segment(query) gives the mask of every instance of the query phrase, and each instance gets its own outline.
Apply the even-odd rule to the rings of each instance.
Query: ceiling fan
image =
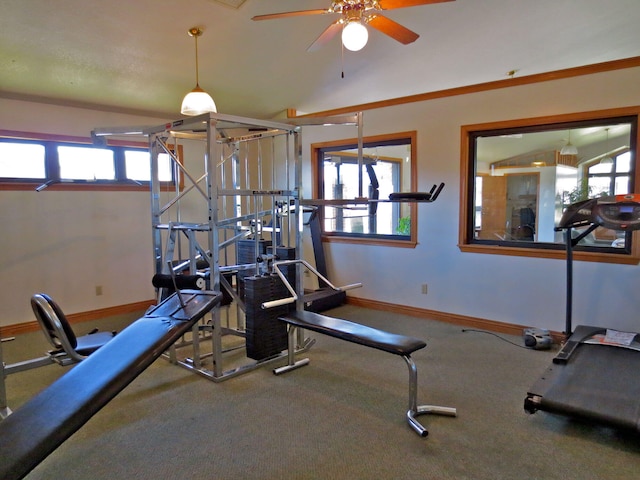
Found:
[[[343,44],[348,50],[357,51],[364,47],[368,39],[368,31],[364,25],[368,25],[405,45],[414,42],[420,35],[381,14],[382,11],[400,8],[447,2],[455,0],[333,0],[329,9],[318,9],[286,12],[254,16],[252,19],[258,21],[297,16],[331,14],[339,14],[340,18],[330,25],[309,47],[307,51],[313,51],[322,47],[341,30]]]

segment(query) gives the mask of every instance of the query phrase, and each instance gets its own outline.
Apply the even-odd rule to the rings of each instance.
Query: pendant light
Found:
[[[600,160],[599,164],[603,165],[607,165],[611,166],[614,162],[608,152],[610,151],[609,146],[609,128],[605,128],[606,134],[606,144],[607,152],[605,156]]]
[[[567,144],[563,147],[562,148],[560,152],[561,155],[577,155],[578,153],[577,147],[572,144],[570,134],[571,136],[571,130],[569,130],[568,133],[568,140]]]
[[[192,116],[210,112],[218,112],[214,101],[210,95],[199,86],[198,65],[198,37],[202,35],[202,30],[196,26],[188,30],[188,34],[195,38],[195,60],[196,82],[195,88],[185,96],[182,102],[181,113],[185,115]]]

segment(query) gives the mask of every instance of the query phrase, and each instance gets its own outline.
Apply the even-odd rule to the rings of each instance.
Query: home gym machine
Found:
[[[585,200],[571,205],[566,209],[556,230],[564,232],[566,244],[567,272],[566,341],[550,366],[528,392],[524,402],[525,411],[532,414],[541,410],[626,429],[640,430],[640,383],[637,378],[640,365],[640,334],[632,332],[621,332],[601,327],[580,325],[572,332],[573,248],[584,238],[599,226],[617,231],[628,232],[640,229],[640,195],[635,194]],[[574,231],[576,227],[587,227],[582,232]]]
[[[273,261],[298,259],[302,254],[303,209],[301,205],[301,127],[340,125],[356,128],[362,139],[362,113],[326,118],[308,118],[283,122],[260,120],[215,113],[208,113],[152,127],[94,129],[92,137],[103,142],[103,137],[130,134],[147,136],[151,158],[151,221],[153,242],[154,284],[160,301],[179,288],[200,288],[223,292],[225,297],[221,307],[215,309],[169,350],[165,356],[170,361],[217,383],[286,357],[288,345],[286,325],[276,318],[292,308],[303,308],[302,299],[299,305],[287,305],[267,311],[260,307],[263,302],[290,295],[285,286],[273,271]],[[287,268],[285,273],[297,292],[304,292],[302,268],[297,264]],[[160,182],[159,163],[167,158],[172,164],[174,182]],[[304,352],[313,342],[300,334],[297,349]],[[345,287],[329,286],[335,291],[344,291]],[[305,268],[313,274],[315,269]]]

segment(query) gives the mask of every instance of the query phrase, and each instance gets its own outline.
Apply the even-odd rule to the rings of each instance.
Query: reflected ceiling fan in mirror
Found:
[[[318,50],[333,38],[342,29],[342,42],[345,48],[354,51],[362,49],[367,44],[368,34],[367,25],[389,36],[395,40],[405,45],[412,43],[420,36],[416,33],[381,14],[381,12],[394,9],[453,1],[455,0],[334,0],[328,9],[320,9],[286,12],[254,16],[252,19],[257,21],[309,15],[337,14],[341,17],[331,24],[309,47],[308,51]]]

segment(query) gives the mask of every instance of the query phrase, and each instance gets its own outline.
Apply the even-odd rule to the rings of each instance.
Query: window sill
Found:
[[[368,238],[349,237],[329,235],[323,235],[321,241],[331,243],[345,243],[378,246],[382,246],[400,248],[415,248],[418,243],[414,240],[394,240],[390,239]]]
[[[135,191],[150,192],[150,185],[123,184],[103,184],[87,182],[88,183],[71,183],[63,182],[49,185],[41,191]],[[0,183],[0,191],[34,191],[43,183],[39,182],[35,183],[19,182]],[[175,191],[175,186],[162,186],[160,191]]]
[[[490,245],[458,244],[460,251],[467,253],[489,254],[553,259],[566,260],[566,254],[565,250],[550,250],[546,249],[522,248]],[[632,255],[592,252],[574,251],[573,256],[574,260],[580,261],[632,265],[638,265],[640,262],[640,257]]]

